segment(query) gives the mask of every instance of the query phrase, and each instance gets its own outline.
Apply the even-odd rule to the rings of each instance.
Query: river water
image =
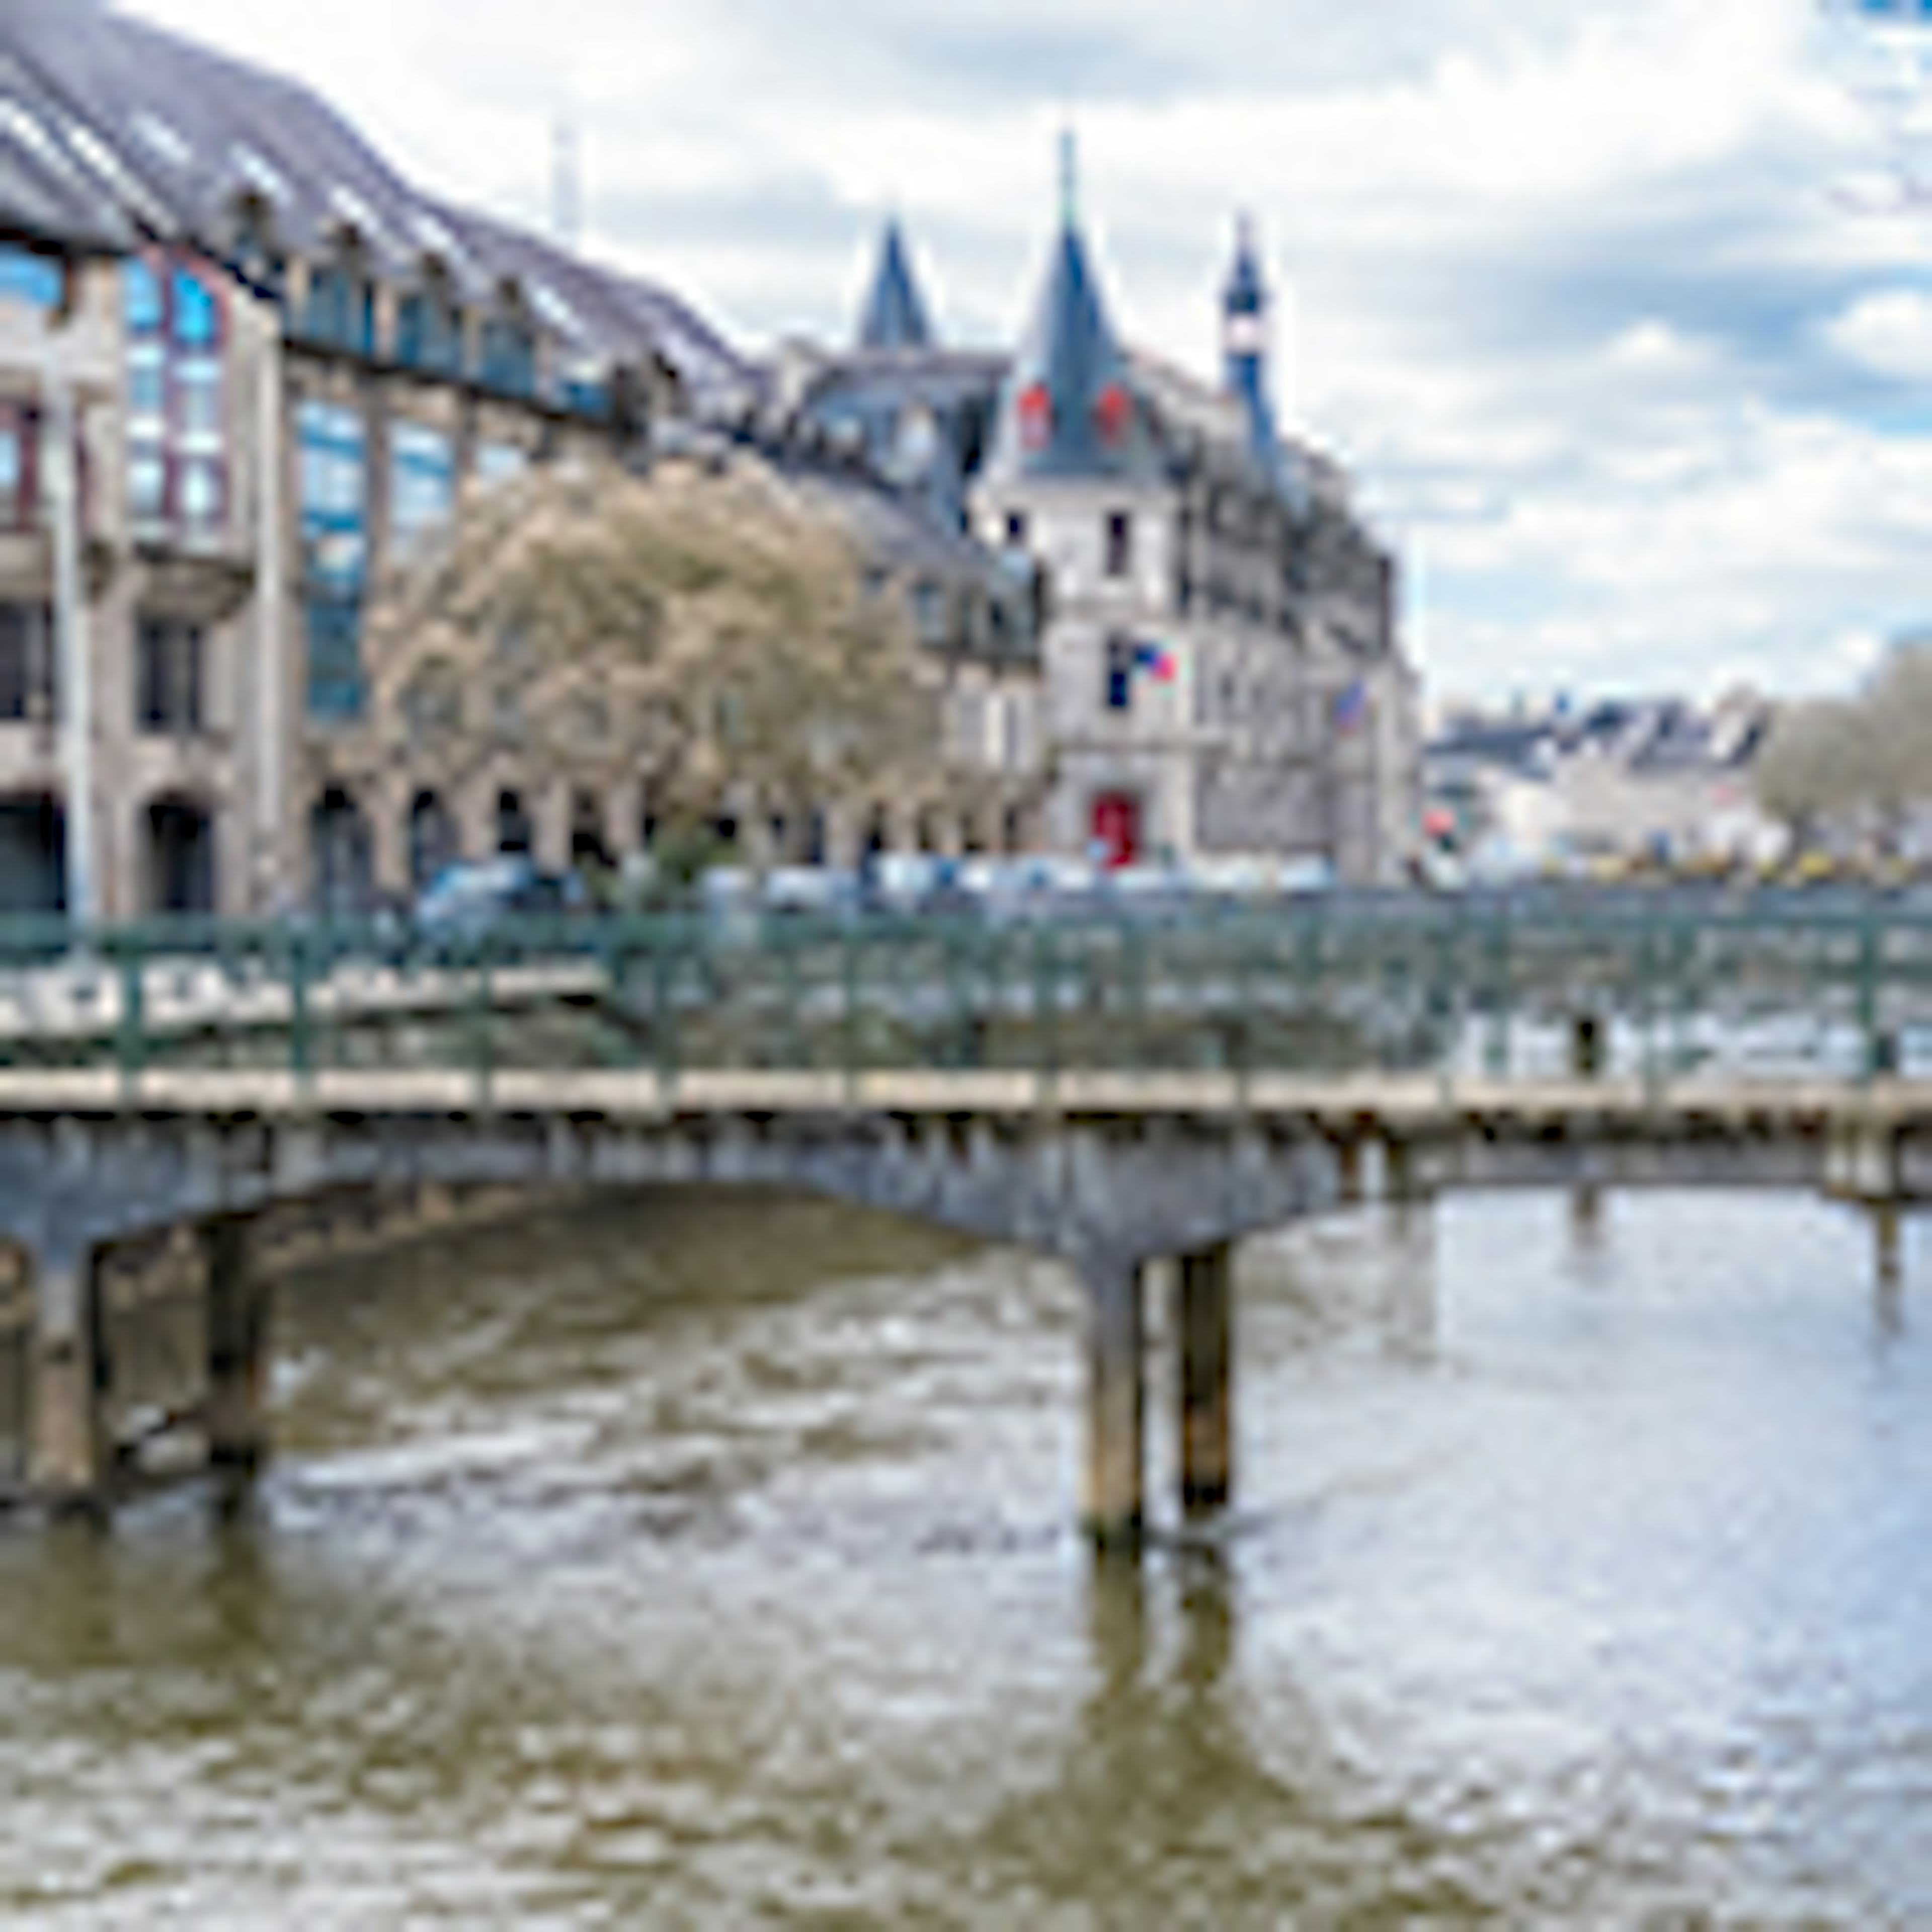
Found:
[[[1800,1198],[1483,1198],[1338,1220],[1252,1244],[1240,1258],[1240,1513],[1216,1548],[1158,1545],[1141,1571],[1095,1571],[1071,1526],[1080,1412],[1075,1288],[1053,1266],[800,1202],[673,1196],[535,1221],[300,1279],[284,1295],[277,1392],[280,1460],[238,1514],[188,1490],[128,1510],[109,1534],[0,1524],[0,1920],[58,1927],[718,1926],[1932,1926],[1932,1232],[1908,1226],[1890,1286],[1860,1217]],[[1161,1400],[1151,1466],[1171,1454]]]

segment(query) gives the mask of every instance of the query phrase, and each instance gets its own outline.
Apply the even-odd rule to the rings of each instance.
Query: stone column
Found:
[[[250,1473],[266,1459],[268,1446],[266,1407],[269,1362],[270,1290],[254,1265],[250,1222],[226,1218],[208,1225],[201,1231],[206,1279],[207,1386],[206,1420],[209,1463],[216,1469]]]
[[[1143,1529],[1144,1408],[1143,1274],[1139,1263],[1108,1261],[1086,1268],[1088,1432],[1084,1521],[1096,1546],[1102,1551],[1131,1553],[1138,1549]]]
[[[90,1246],[70,1250],[43,1246],[34,1256],[34,1373],[28,1473],[32,1493],[57,1510],[76,1511],[98,1508],[104,1502],[110,1460],[106,1400],[108,1377],[98,1299],[96,1254]]]
[[[1230,1498],[1232,1469],[1232,1252],[1226,1244],[1181,1256],[1176,1284],[1175,1323],[1179,1412],[1178,1430],[1181,1501],[1185,1516],[1196,1520],[1224,1510]]]

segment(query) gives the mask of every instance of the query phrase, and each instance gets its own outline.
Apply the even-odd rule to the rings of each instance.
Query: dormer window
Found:
[[[504,307],[484,320],[481,343],[481,376],[484,386],[508,395],[527,398],[534,394],[536,386],[536,334],[514,287],[504,290]]]
[[[336,256],[319,261],[312,266],[307,301],[302,313],[302,333],[310,341],[365,356],[373,354],[374,344],[375,292],[374,284],[362,264],[360,248],[351,236]]]
[[[432,274],[422,286],[403,295],[398,308],[395,360],[404,367],[434,374],[457,376],[462,373],[464,359],[461,313],[442,276]]]
[[[557,383],[559,402],[574,414],[598,420],[608,418],[612,411],[612,389],[596,364],[578,360],[566,366]]]
[[[272,206],[260,193],[248,193],[238,198],[235,228],[236,265],[244,278],[280,303],[284,298],[286,286],[286,257],[276,244]]]

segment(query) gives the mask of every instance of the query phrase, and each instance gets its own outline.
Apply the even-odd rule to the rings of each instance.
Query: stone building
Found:
[[[1214,389],[1130,349],[1116,335],[1071,196],[1028,334],[1015,356],[948,349],[937,340],[897,224],[888,228],[855,347],[836,354],[790,344],[774,368],[768,403],[789,435],[861,459],[912,502],[1040,568],[1048,595],[1042,652],[1054,780],[1039,831],[1047,847],[1112,861],[1320,859],[1358,881],[1400,878],[1414,850],[1420,807],[1416,677],[1397,638],[1394,564],[1355,514],[1337,465],[1276,430],[1268,390],[1267,294],[1252,238],[1244,233],[1222,300],[1226,353],[1224,386]]]
[[[52,909],[80,878],[98,914],[248,910],[364,896],[391,832],[335,772],[336,741],[357,725],[369,682],[362,626],[372,593],[452,512],[458,492],[539,460],[632,460],[656,421],[702,407],[742,408],[749,372],[700,321],[664,292],[419,194],[308,92],[84,0],[9,0],[0,44],[0,495],[11,476],[11,539],[0,545],[0,908]],[[70,399],[80,482],[70,515],[58,500],[54,423]],[[84,556],[73,596],[62,598],[55,561],[71,533]],[[77,810],[70,789],[82,769],[92,774]]]

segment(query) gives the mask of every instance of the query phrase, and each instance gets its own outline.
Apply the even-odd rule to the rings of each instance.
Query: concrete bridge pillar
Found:
[[[266,1412],[272,1292],[254,1264],[251,1222],[225,1218],[206,1226],[201,1232],[206,1276],[207,1388],[205,1414],[209,1464],[215,1470],[250,1474],[266,1458],[269,1444]]]
[[[1834,1124],[1826,1150],[1826,1185],[1827,1191],[1847,1199],[1870,1204],[1895,1202],[1901,1194],[1901,1155],[1897,1128],[1886,1120],[1851,1118]]]
[[[97,1252],[91,1245],[70,1250],[44,1246],[34,1255],[34,1341],[28,1480],[32,1494],[57,1510],[93,1510],[103,1502],[110,1456],[106,1396],[108,1378],[99,1304]]]
[[[1181,1503],[1185,1516],[1196,1520],[1223,1510],[1230,1498],[1232,1471],[1232,1273],[1231,1248],[1225,1244],[1181,1256],[1176,1284],[1175,1335],[1177,1339]]]
[[[1144,1280],[1142,1264],[1109,1261],[1087,1267],[1088,1436],[1084,1520],[1089,1533],[1102,1552],[1131,1553],[1138,1548],[1144,1526]]]

